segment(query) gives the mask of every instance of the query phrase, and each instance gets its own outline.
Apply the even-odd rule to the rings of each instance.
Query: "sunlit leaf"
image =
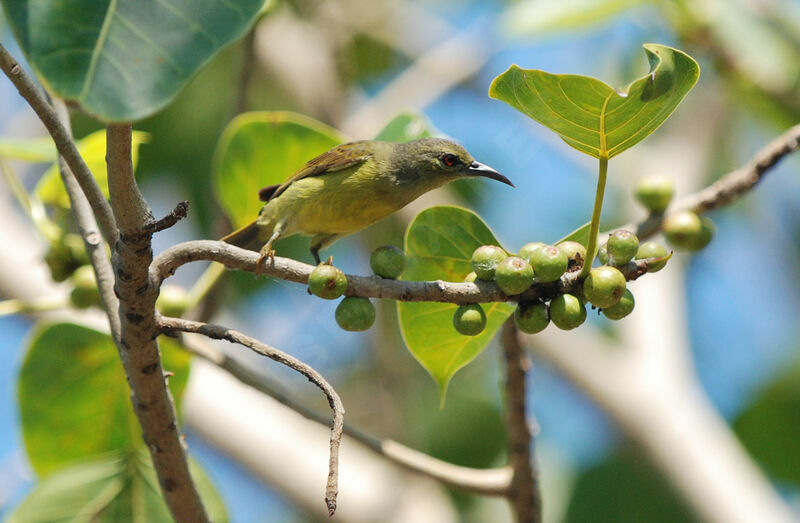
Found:
[[[379,133],[374,140],[384,141],[405,142],[433,136],[437,134],[436,130],[425,116],[419,113],[408,111],[398,115],[387,124]]]
[[[133,121],[149,116],[169,103],[196,72],[222,48],[244,34],[263,5],[264,0],[74,0],[67,2],[55,0],[1,0],[6,18],[30,64],[49,89],[61,98],[78,103],[89,114],[106,121]]]
[[[105,160],[106,150],[106,134],[104,130],[99,130],[89,135],[78,142],[78,149],[87,165],[98,183],[104,195],[109,197],[107,171],[107,165]],[[35,189],[35,194],[43,203],[64,208],[70,208],[70,203],[58,169],[58,165],[54,164],[45,173],[39,181]],[[132,131],[132,160],[135,169],[138,162],[138,149],[141,144],[149,142],[149,136],[146,132]]]
[[[555,132],[569,145],[596,158],[612,158],[642,140],[658,128],[674,110],[697,81],[700,68],[691,57],[681,51],[659,44],[644,44],[644,48],[651,66],[650,73],[621,90],[616,90],[603,82],[590,77],[566,74],[553,74],[540,70],[522,69],[514,65],[493,81],[489,92],[491,97],[502,100]]]
[[[347,141],[346,137],[336,130],[320,122],[298,114],[283,112],[252,112],[239,115],[224,130],[215,152],[213,182],[217,198],[235,227],[243,226],[256,218],[263,204],[259,199],[258,192],[263,187],[281,183],[311,159],[338,144]]]
[[[84,521],[115,523],[123,521],[150,522],[173,522],[172,518],[163,499],[150,458],[146,451],[140,449],[127,452],[117,451],[106,453],[72,465],[43,480],[7,519],[8,523],[47,523]],[[199,465],[190,460],[190,470],[211,521],[227,521],[227,514],[221,498],[208,477]]]
[[[129,449],[141,441],[141,433],[134,415],[130,399],[130,391],[116,348],[109,335],[76,324],[60,323],[38,327],[33,335],[20,373],[18,387],[20,413],[23,437],[30,461],[37,474],[45,476],[70,463],[88,456],[109,451]],[[174,399],[179,400],[188,378],[189,356],[177,347],[174,341],[164,338],[161,342],[164,369],[175,373],[168,381]]]
[[[453,375],[472,360],[486,347],[502,324],[513,312],[514,308],[506,303],[490,303],[482,305],[487,317],[487,328],[478,336],[465,336],[458,333],[453,326],[452,319],[457,306],[451,303],[398,302],[398,312],[402,335],[407,346],[412,354],[432,376],[438,385],[442,398]],[[408,229],[405,240],[407,263],[402,279],[420,281],[437,279],[459,282],[471,271],[471,257],[474,250],[481,245],[500,245],[491,230],[475,213],[458,207],[438,206],[426,210],[418,214]]]
[[[38,163],[41,162],[55,162],[57,153],[56,148],[51,138],[47,137],[28,139],[16,139],[5,137],[0,137],[0,157]]]
[[[574,241],[581,244],[586,247],[589,241],[591,225],[591,222],[587,222],[553,244],[560,243],[566,241]]]

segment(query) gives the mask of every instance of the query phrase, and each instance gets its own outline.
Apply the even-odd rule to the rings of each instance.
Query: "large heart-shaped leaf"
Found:
[[[48,88],[62,98],[76,102],[87,112],[105,121],[133,121],[149,116],[170,102],[195,73],[223,47],[244,34],[264,4],[264,0],[75,0],[66,2],[58,0],[2,0],[6,16],[28,61]]]
[[[104,130],[99,130],[85,137],[78,142],[78,149],[105,196],[109,198],[107,170],[107,166],[105,158],[106,152],[106,134]],[[45,173],[39,181],[35,190],[35,194],[43,203],[64,208],[70,208],[69,198],[58,170],[58,165],[54,164]],[[149,134],[139,131],[132,131],[132,160],[134,169],[138,162],[138,155],[139,145],[149,142]]]
[[[89,460],[77,463],[52,475],[41,482],[7,519],[8,523],[59,522],[89,521],[96,522],[169,522],[173,521],[161,495],[156,475],[149,457],[143,449],[128,452],[116,451],[96,456]],[[190,470],[211,521],[227,521],[227,514],[221,498],[211,482],[199,465],[190,460]]]
[[[407,263],[402,279],[414,281],[440,280],[460,282],[472,269],[470,260],[475,249],[482,245],[500,245],[491,231],[478,215],[465,209],[451,206],[438,206],[426,210],[417,215],[408,228],[405,240]],[[412,354],[432,376],[438,385],[443,401],[449,381],[456,372],[471,361],[485,348],[501,325],[513,313],[514,307],[505,303],[482,304],[488,320],[486,329],[478,336],[465,336],[458,333],[453,326],[452,319],[457,306],[453,304],[416,302],[398,302],[398,313],[403,339]]]
[[[348,140],[340,132],[320,122],[298,114],[283,112],[252,112],[239,115],[224,129],[215,153],[213,177],[214,187],[218,200],[235,227],[240,227],[255,219],[263,204],[258,197],[258,191],[265,186],[281,183],[300,168],[304,163],[334,146]]]
[[[116,349],[109,335],[76,324],[60,323],[37,328],[32,338],[20,373],[18,387],[22,432],[29,459],[35,471],[43,477],[75,461],[94,454],[117,450],[129,450],[141,441],[141,433],[130,402],[130,392]],[[171,340],[163,337],[161,344],[164,369],[175,373],[168,381],[174,399],[179,400],[188,378],[190,357]]]
[[[691,57],[679,50],[656,44],[644,44],[644,48],[651,66],[650,72],[623,89],[616,90],[603,82],[590,77],[566,74],[553,74],[539,70],[525,70],[514,65],[492,81],[489,96],[505,102],[554,131],[569,145],[596,158],[612,158],[647,137],[665,121],[695,84],[699,75],[699,66]]]
[[[432,136],[436,134],[436,130],[425,116],[419,113],[412,111],[407,111],[398,115],[389,122],[379,133],[375,138],[375,140],[383,141],[406,142]]]

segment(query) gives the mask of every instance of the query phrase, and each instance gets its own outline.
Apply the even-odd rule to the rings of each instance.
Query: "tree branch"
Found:
[[[344,408],[338,394],[322,375],[310,366],[283,352],[258,341],[237,331],[218,325],[209,324],[176,318],[161,316],[158,320],[158,325],[161,331],[168,334],[177,331],[201,334],[213,339],[220,339],[244,346],[259,354],[291,368],[302,374],[318,387],[326,396],[333,411],[333,422],[331,430],[329,468],[325,497],[325,501],[331,516],[335,513],[338,488],[339,447],[342,440]]]
[[[351,437],[382,457],[409,470],[426,476],[465,492],[493,496],[505,496],[509,488],[512,472],[509,466],[490,469],[477,469],[455,465],[442,461],[390,439],[381,439],[367,434],[345,423],[343,428],[344,434]],[[182,346],[191,353],[206,360],[224,370],[243,383],[267,395],[305,417],[326,426],[330,419],[302,405],[270,384],[264,377],[236,359],[223,353],[201,338],[185,335],[182,339]]]
[[[690,210],[700,214],[724,206],[741,197],[748,192],[762,179],[765,174],[786,156],[800,149],[800,123],[789,129],[761,149],[743,166],[726,174],[712,184],[697,192],[681,199],[671,205],[667,211],[666,215],[685,210]],[[640,239],[646,238],[655,234],[660,230],[665,214],[653,214],[637,224],[633,223],[621,227],[635,232]]]
[[[156,339],[159,331],[155,319],[155,303],[159,288],[150,284],[148,269],[152,260],[151,239],[156,222],[134,179],[131,152],[131,124],[110,124],[107,129],[107,154],[109,189],[112,210],[120,229],[119,240],[114,244],[113,263],[116,276],[116,292],[120,302],[121,339],[120,344],[123,364],[131,389],[133,407],[143,431],[143,438],[150,452],[165,500],[175,520],[198,522],[209,520],[189,472],[185,451],[180,437],[174,405],[167,388]]]
[[[58,161],[60,174],[64,185],[91,264],[94,270],[103,307],[107,317],[112,337],[118,345],[121,340],[121,325],[118,313],[119,301],[114,291],[114,273],[98,228],[96,220],[88,200],[63,157],[59,155]],[[61,99],[53,99],[53,108],[68,135],[70,140],[72,139],[68,110]]]
[[[541,299],[553,297],[561,293],[573,291],[580,285],[577,272],[566,273],[557,283],[535,284],[523,294],[509,297],[502,293],[494,282],[477,281],[473,283],[457,283],[440,281],[412,281],[394,280],[373,276],[346,275],[348,283],[346,295],[406,301],[425,301],[461,304]],[[169,248],[156,257],[151,268],[151,281],[154,286],[158,286],[184,264],[196,261],[216,261],[230,268],[304,284],[315,267],[289,258],[276,257],[263,264],[258,263],[259,253],[239,248],[221,241],[207,240],[196,240],[179,244]],[[632,262],[620,268],[628,280],[634,280],[648,271],[646,267],[656,259],[645,259]]]
[[[542,506],[538,482],[538,477],[533,458],[533,439],[528,421],[526,409],[526,375],[530,362],[521,347],[513,317],[509,317],[503,325],[501,342],[506,372],[506,401],[509,455],[513,476],[508,494],[509,500],[518,523],[538,523],[542,521]]]
[[[35,84],[23,69],[1,44],[0,47],[0,67],[35,112],[50,134],[54,141],[58,151],[68,165],[87,198],[107,242],[113,246],[117,239],[118,233],[113,214],[108,202],[99,187],[85,162],[78,151],[70,133],[60,121],[56,113]]]

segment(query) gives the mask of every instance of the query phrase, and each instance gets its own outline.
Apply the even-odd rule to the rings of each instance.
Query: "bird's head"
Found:
[[[402,166],[401,178],[408,182],[423,181],[439,186],[456,179],[464,177],[484,177],[499,181],[513,187],[513,183],[509,179],[490,167],[475,160],[465,148],[458,144],[442,138],[425,138],[398,145],[397,158]]]

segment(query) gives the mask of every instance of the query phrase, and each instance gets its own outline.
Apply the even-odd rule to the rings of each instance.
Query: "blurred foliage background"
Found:
[[[219,53],[166,109],[134,127],[151,135],[141,148],[137,176],[157,216],[185,198],[191,201],[190,218],[155,238],[156,251],[180,240],[219,237],[230,230],[211,189],[212,158],[223,127],[244,110],[291,110],[316,118],[354,138],[370,138],[401,110],[421,110],[437,130],[463,143],[475,157],[508,175],[518,187],[513,192],[472,180],[426,196],[409,209],[333,246],[331,253],[346,272],[369,274],[368,253],[381,244],[401,245],[405,225],[417,211],[436,202],[454,202],[476,210],[511,250],[529,241],[553,241],[589,219],[594,188],[594,166],[514,110],[487,97],[489,81],[512,64],[554,72],[592,75],[619,87],[647,71],[640,44],[653,41],[681,48],[702,63],[700,83],[664,128],[648,139],[637,154],[613,164],[603,223],[606,229],[643,216],[632,204],[631,185],[637,177],[659,169],[676,179],[679,196],[692,192],[745,162],[755,150],[800,119],[800,3],[795,0],[428,0],[274,0],[248,36]],[[719,233],[709,248],[694,256],[681,255],[667,270],[683,271],[685,308],[693,360],[706,393],[787,500],[800,510],[800,355],[798,348],[800,209],[799,160],[790,157],[745,199],[713,214]],[[343,397],[350,423],[376,435],[390,437],[450,462],[482,468],[504,463],[505,438],[496,351],[492,347],[454,377],[445,407],[440,410],[435,384],[407,352],[398,333],[394,303],[379,303],[379,323],[366,335],[342,332],[332,320],[335,305],[308,297],[303,287],[277,281],[254,287],[252,274],[235,274],[212,302],[217,321],[243,330],[302,359],[327,375]],[[693,516],[640,451],[625,440],[594,404],[548,367],[536,364],[531,376],[531,414],[538,422],[537,452],[544,465],[546,514],[554,521],[690,521]],[[23,317],[0,318],[3,362],[0,373],[0,518],[23,497],[32,480],[17,429],[15,387],[22,342],[32,324]],[[307,516],[250,475],[188,429],[191,448],[220,491],[233,521],[305,520]],[[41,133],[8,82],[0,82],[0,135],[22,138]],[[496,502],[452,492],[452,500],[464,522],[510,517]],[[253,359],[254,367],[295,394],[306,394],[281,368]],[[277,253],[310,262],[305,238],[281,241]],[[96,121],[75,112],[72,125],[78,138],[102,128]],[[183,268],[174,281],[189,287],[202,269]],[[323,412],[326,404],[312,391],[300,401]],[[11,32],[0,24],[1,41],[15,51]],[[42,170],[25,170],[25,183],[32,187]],[[596,321],[613,338],[609,324]]]

